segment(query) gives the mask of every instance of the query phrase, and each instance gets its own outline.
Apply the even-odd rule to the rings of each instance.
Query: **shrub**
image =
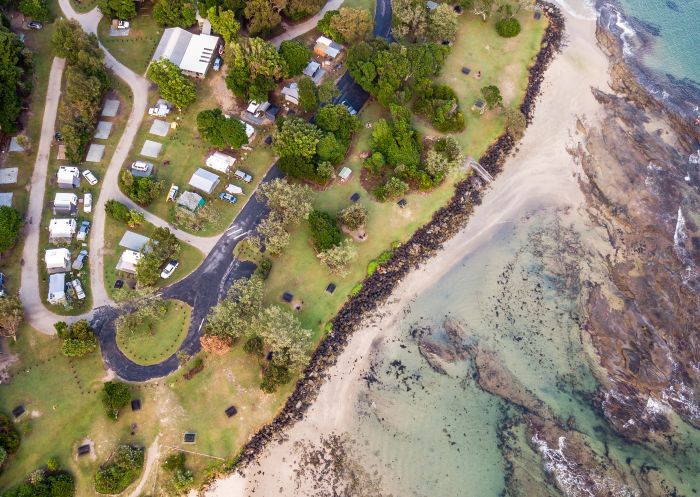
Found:
[[[62,340],[61,351],[66,357],[81,357],[93,351],[97,348],[97,339],[95,335],[94,330],[86,320],[82,320],[68,325],[64,322],[57,322],[54,326],[57,331],[58,337]]]
[[[129,403],[131,395],[128,385],[118,382],[108,381],[103,385],[102,402],[109,418],[116,421],[120,409],[124,407]]]
[[[367,217],[367,211],[361,204],[354,203],[338,213],[338,221],[349,229],[352,230],[357,230],[366,223]]]
[[[129,445],[120,445],[113,454],[109,461],[99,468],[95,476],[95,490],[100,493],[111,494],[116,494],[121,492],[137,479],[141,472],[144,460],[144,449],[137,447],[133,447]]]
[[[264,280],[268,277],[272,267],[272,261],[266,258],[261,261],[256,270],[256,274],[260,276]]]
[[[130,217],[130,211],[128,207],[124,204],[118,201],[114,200],[108,200],[105,204],[105,210],[108,215],[114,219],[123,223],[127,223]]]
[[[373,154],[365,159],[362,166],[375,175],[380,175],[386,163],[385,159],[382,153],[378,152],[374,152]]]
[[[213,146],[219,148],[228,148],[226,147],[239,148],[248,143],[245,124],[238,119],[231,118],[227,118],[218,107],[216,108],[199,112],[196,119],[198,131],[203,139]]]
[[[285,384],[291,380],[291,373],[287,367],[277,365],[273,362],[267,366],[264,372],[262,381],[260,387],[265,393],[274,393],[279,385]]]
[[[18,238],[22,221],[20,214],[14,208],[6,206],[0,206],[0,253],[14,246]]]
[[[391,177],[383,187],[383,191],[385,199],[393,199],[397,198],[406,194],[408,190],[408,184],[398,178],[394,176],[395,177]]]
[[[29,474],[25,481],[16,486],[11,488],[3,493],[3,497],[73,497],[75,490],[74,477],[66,471],[57,469],[46,471],[42,469],[38,469]]]
[[[311,238],[317,251],[321,252],[329,249],[339,244],[342,240],[342,234],[335,219],[325,212],[314,210],[309,216],[309,223]]]
[[[13,423],[8,416],[4,414],[0,414],[0,446],[5,450],[7,454],[12,454],[16,452],[20,445],[20,435]]]
[[[497,21],[495,26],[498,34],[502,37],[508,38],[517,36],[521,30],[521,26],[519,22],[516,18],[505,18]]]

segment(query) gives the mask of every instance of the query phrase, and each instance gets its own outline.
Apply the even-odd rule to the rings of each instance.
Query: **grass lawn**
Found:
[[[403,210],[394,202],[380,203],[371,199],[360,183],[361,161],[358,154],[369,149],[368,143],[371,130],[363,126],[352,146],[346,165],[354,171],[348,182],[336,184],[317,195],[314,206],[333,215],[351,203],[349,198],[355,191],[361,194],[360,203],[368,209],[367,240],[356,243],[358,257],[352,265],[349,275],[343,279],[330,275],[319,263],[308,241],[309,235],[307,223],[302,223],[292,234],[290,243],[284,254],[273,260],[273,267],[266,284],[266,301],[283,304],[280,296],[285,292],[293,293],[296,303],[303,303],[299,316],[304,325],[312,329],[316,340],[320,338],[326,322],[332,318],[347,298],[354,286],[366,277],[368,263],[397,241],[402,242],[408,239],[415,230],[429,221],[435,211],[446,203],[452,195],[455,182],[464,177],[464,170],[454,171],[441,186],[428,193],[412,193],[405,197],[408,203]],[[479,96],[479,89],[487,84],[496,83],[502,90],[505,104],[517,106],[523,97],[527,82],[527,69],[537,53],[546,24],[546,20],[534,21],[531,11],[520,15],[524,30],[516,39],[506,40],[498,36],[491,22],[484,24],[478,17],[467,14],[460,17],[460,34],[456,46],[452,50],[440,79],[450,84],[458,93],[464,108]],[[457,136],[465,154],[479,157],[502,131],[503,125],[499,112],[491,111],[481,116],[470,113],[467,106],[465,113],[467,120],[466,130]],[[386,115],[386,110],[374,101],[362,111],[360,117],[363,123],[372,123]],[[482,79],[462,75],[461,68],[465,65],[482,72]],[[423,135],[439,135],[420,121],[417,125]],[[332,295],[324,290],[331,281],[338,286]]]
[[[55,28],[54,23],[44,23],[44,28],[40,30],[25,30],[25,45],[33,52],[34,71],[32,78],[33,90],[28,103],[28,111],[21,117],[23,128],[19,133],[29,137],[30,149],[24,153],[6,153],[0,161],[1,167],[18,167],[18,182],[13,185],[0,185],[0,192],[13,192],[13,207],[23,215],[26,211],[28,203],[31,177],[35,163],[41,129],[43,114],[50,70],[53,58],[50,40]],[[20,284],[20,263],[23,245],[23,238],[16,247],[0,257],[0,271],[7,276],[7,287],[12,294],[18,292]],[[49,3],[51,10],[54,14],[57,7],[54,1]]]
[[[54,144],[51,149],[46,184],[45,203],[47,207],[42,213],[39,250],[40,281],[39,290],[42,295],[47,295],[48,287],[48,276],[45,269],[44,254],[45,249],[59,247],[49,243],[48,225],[53,215],[51,207],[55,194],[59,191],[76,193],[81,202],[85,193],[91,193],[93,197],[93,205],[95,205],[100,192],[104,175],[122,133],[130,111],[130,104],[132,100],[130,90],[121,80],[113,79],[113,89],[108,92],[108,99],[117,98],[120,102],[120,107],[116,117],[108,118],[100,116],[98,120],[111,121],[113,125],[109,138],[105,140],[94,140],[90,143],[105,144],[105,154],[99,163],[85,162],[78,165],[81,170],[89,169],[94,173],[98,180],[97,186],[90,186],[85,179],[81,179],[80,187],[76,190],[58,189],[56,178],[58,167],[62,165],[69,165],[68,161],[59,161],[56,157],[59,148]],[[76,274],[74,270],[70,275],[71,279],[78,277],[87,296],[83,301],[77,301],[64,305],[52,305],[43,300],[46,307],[53,312],[62,315],[77,315],[88,311],[92,306],[89,272],[89,264]],[[69,245],[59,245],[66,246],[71,250],[73,260],[81,249],[91,249],[86,242],[79,242],[74,238]],[[78,210],[78,226],[82,220],[92,221],[92,213],[85,213],[81,203]],[[61,123],[57,123],[58,130]]]
[[[103,248],[103,257],[105,272],[104,276],[105,286],[110,295],[113,299],[114,285],[117,279],[124,279],[125,275],[116,273],[115,267],[124,249],[118,245],[122,237],[127,230],[149,237],[156,227],[147,221],[139,227],[131,228],[115,220],[109,216],[106,216],[105,227],[105,244]],[[179,281],[197,268],[203,259],[203,254],[196,248],[182,241],[179,258],[179,266],[168,280],[161,279],[157,287],[163,287]]]
[[[355,8],[363,8],[370,11],[374,15],[375,10],[376,0],[344,0],[340,8],[344,7]]]
[[[170,122],[177,122],[179,126],[164,138],[148,134],[154,118],[147,116],[135,141],[128,160],[126,161],[127,167],[135,160],[148,160],[156,165],[156,179],[164,181],[164,190],[161,196],[145,209],[176,225],[175,212],[176,207],[173,202],[166,202],[167,193],[172,183],[178,185],[181,193],[190,189],[188,184],[191,176],[200,167],[204,167],[206,157],[215,150],[199,138],[196,125],[196,115],[203,110],[219,107],[211,83],[211,78],[221,78],[222,74],[211,71],[206,80],[197,82],[198,97],[197,102],[181,113],[174,111],[165,119]],[[202,236],[211,236],[222,232],[231,222],[271,165],[273,161],[273,152],[270,146],[264,144],[263,140],[270,134],[271,130],[258,127],[251,143],[252,151],[239,150],[226,152],[238,159],[227,177],[221,173],[216,172],[222,180],[210,196],[198,191],[207,202],[215,206],[213,217],[196,234]],[[235,183],[243,188],[244,194],[238,196],[238,202],[232,205],[217,198],[219,193],[224,190],[228,183]],[[163,147],[157,159],[145,158],[139,154],[146,139],[162,143]],[[246,184],[233,179],[233,173],[237,167],[253,175],[253,182]],[[150,102],[155,103],[159,95],[154,91]]]
[[[157,25],[151,14],[152,7],[150,3],[146,3],[139,11],[138,16],[131,20],[129,35],[124,37],[110,37],[110,20],[103,16],[98,26],[98,38],[107,50],[118,60],[138,74],[144,74],[163,32],[163,28]]]
[[[131,336],[126,336],[122,333],[117,333],[117,343],[121,351],[134,362],[146,365],[159,363],[175,353],[187,334],[190,322],[191,308],[185,303],[174,300],[167,300],[165,304],[167,308],[166,314],[155,319],[148,319],[143,321]]]

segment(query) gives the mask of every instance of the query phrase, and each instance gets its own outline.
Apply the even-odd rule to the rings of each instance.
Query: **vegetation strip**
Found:
[[[455,192],[449,204],[436,212],[431,221],[414,233],[410,240],[395,250],[390,260],[383,265],[383,271],[374,273],[365,280],[361,289],[341,308],[333,322],[333,328],[315,350],[302,378],[297,383],[293,392],[287,400],[284,407],[274,420],[260,429],[243,448],[230,467],[230,471],[240,470],[255,460],[268,445],[277,439],[279,434],[302,418],[318,394],[322,383],[319,378],[334,365],[347,344],[352,333],[357,329],[369,312],[373,311],[389,297],[398,283],[413,269],[435,255],[442,245],[464,227],[473,211],[472,205],[480,203],[481,195],[474,181],[467,179],[457,184]],[[564,19],[558,8],[548,2],[537,2],[550,21],[542,41],[542,47],[529,71],[528,86],[520,110],[531,123],[536,100],[539,95],[545,71],[561,47],[564,30]],[[479,163],[494,176],[501,171],[505,159],[515,147],[516,142],[505,132],[488,148]]]

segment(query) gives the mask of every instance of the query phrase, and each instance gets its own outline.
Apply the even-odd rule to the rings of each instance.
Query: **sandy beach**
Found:
[[[597,45],[595,37],[595,22],[591,14],[575,16],[565,12],[566,31],[564,48],[546,72],[542,94],[537,105],[533,121],[513,157],[509,158],[502,172],[491,186],[466,227],[447,243],[439,255],[411,274],[398,286],[388,303],[366,321],[366,325],[355,333],[323,386],[317,399],[302,421],[295,424],[286,435],[286,441],[268,448],[257,463],[244,469],[245,475],[236,474],[216,482],[204,495],[212,497],[241,497],[251,495],[315,495],[310,482],[299,481],[294,474],[295,444],[300,441],[318,441],[320,437],[342,432],[354,414],[358,388],[363,381],[361,375],[367,369],[373,350],[399,329],[394,325],[415,296],[427,290],[468,254],[488,244],[502,228],[544,208],[580,208],[584,199],[579,187],[580,170],[566,149],[578,144],[577,119],[595,123],[598,105],[591,93],[591,86],[608,91],[607,78],[608,61]]]

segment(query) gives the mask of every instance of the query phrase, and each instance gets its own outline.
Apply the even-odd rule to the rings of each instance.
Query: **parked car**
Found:
[[[72,280],[71,284],[76,294],[76,297],[80,300],[82,300],[86,298],[86,294],[85,294],[81,284],[80,280],[76,278],[76,279]]]
[[[90,213],[92,208],[92,194],[90,193],[85,193],[84,196],[83,205],[83,209],[85,213]]]
[[[168,115],[170,111],[170,108],[166,105],[161,103],[153,107],[149,108],[148,113],[151,117],[152,116],[160,117]]]
[[[29,21],[27,25],[30,29],[40,30],[43,28],[43,24],[42,23],[38,21],[32,20],[33,21]]]
[[[218,197],[222,200],[228,201],[230,203],[234,204],[237,202],[237,198],[229,193],[225,192],[221,192]]]
[[[175,260],[172,260],[168,262],[168,263],[165,267],[161,273],[161,278],[166,279],[168,279],[179,265],[179,262]]]
[[[119,20],[117,24],[117,28],[120,29],[128,29],[130,26],[130,22],[125,20]]]
[[[62,136],[61,132],[57,131],[56,131],[54,135],[54,140],[58,142],[61,142],[62,140]]]
[[[86,240],[88,234],[90,230],[90,222],[86,220],[84,220],[81,224],[77,236],[77,240],[82,241]]]
[[[82,174],[83,176],[91,186],[95,186],[98,182],[97,178],[95,176],[91,171],[86,169],[87,170],[84,170]]]
[[[222,62],[222,58],[219,56],[217,56],[215,60],[213,65],[213,69],[218,72],[221,68]]]
[[[236,170],[234,174],[236,177],[242,180],[247,183],[250,183],[253,179],[251,175],[248,174],[241,170]]]
[[[78,254],[75,260],[72,265],[73,270],[79,270],[83,268],[86,260],[88,256],[88,250],[82,249]]]
[[[0,297],[5,297],[6,295],[5,282],[6,284],[6,277],[4,273],[0,273]]]

